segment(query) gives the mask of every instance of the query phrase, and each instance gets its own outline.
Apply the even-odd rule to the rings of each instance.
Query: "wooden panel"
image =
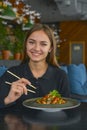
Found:
[[[71,41],[78,41],[76,42],[84,41],[85,43],[85,50],[84,54],[85,56],[85,65],[87,65],[87,54],[86,56],[87,48],[87,21],[66,21],[64,22],[60,22],[60,27],[59,27],[61,31],[60,30],[59,36],[60,34],[60,40],[62,40],[62,42],[60,44],[60,62],[65,64],[69,64],[70,63],[69,60],[70,50],[69,48]]]

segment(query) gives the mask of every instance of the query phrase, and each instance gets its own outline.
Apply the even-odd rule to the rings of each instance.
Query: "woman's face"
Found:
[[[31,34],[27,40],[26,47],[27,55],[29,56],[30,60],[34,62],[38,62],[45,61],[48,54],[51,50],[51,45],[50,41],[48,37],[43,30],[39,30],[41,31],[36,31]]]

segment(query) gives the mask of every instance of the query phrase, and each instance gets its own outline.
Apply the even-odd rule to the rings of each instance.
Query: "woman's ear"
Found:
[[[51,52],[53,48],[50,48],[48,52],[50,53]]]

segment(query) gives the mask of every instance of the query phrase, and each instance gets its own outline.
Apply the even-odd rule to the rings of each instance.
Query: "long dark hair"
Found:
[[[29,57],[27,56],[26,49],[26,43],[28,38],[32,33],[36,31],[43,30],[48,37],[51,43],[52,50],[51,51],[48,55],[46,59],[47,63],[51,65],[59,67],[57,66],[59,66],[56,58],[56,41],[52,30],[48,25],[44,24],[35,24],[27,33],[24,43],[24,56],[22,62],[23,64],[25,61],[29,61]]]

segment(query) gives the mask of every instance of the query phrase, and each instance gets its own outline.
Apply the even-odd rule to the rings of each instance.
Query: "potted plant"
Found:
[[[21,42],[16,40],[13,44],[13,52],[12,50],[14,58],[14,59],[19,60],[21,59],[21,55],[22,47],[23,49],[22,43],[19,43]]]
[[[14,48],[13,52],[14,54],[14,59],[16,56],[15,55],[20,55],[18,54],[19,52],[21,56],[20,57],[21,60],[23,56],[23,46],[25,35],[26,32],[22,30],[20,25],[16,25],[14,29],[13,28],[13,32],[15,39]]]
[[[9,59],[10,55],[11,43],[11,42],[7,34],[8,34],[7,29],[7,28],[3,23],[2,25],[3,21],[0,17],[0,44],[1,58],[3,59],[7,59],[5,60]],[[5,56],[5,54],[6,54],[6,55]]]
[[[6,37],[2,40],[1,44],[2,52],[1,50],[2,54],[2,59],[8,60],[10,58],[10,54],[12,46],[12,44],[9,38],[7,37]]]

